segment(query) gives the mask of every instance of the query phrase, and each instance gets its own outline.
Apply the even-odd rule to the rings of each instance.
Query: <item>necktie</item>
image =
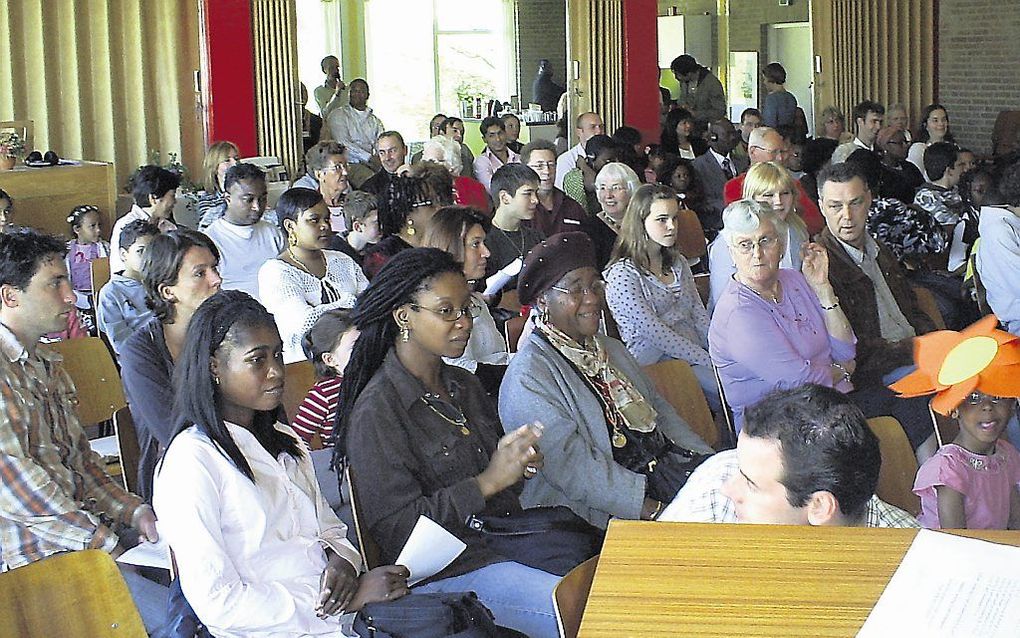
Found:
[[[727,179],[734,179],[735,175],[731,161],[728,157],[723,159],[722,166]]]

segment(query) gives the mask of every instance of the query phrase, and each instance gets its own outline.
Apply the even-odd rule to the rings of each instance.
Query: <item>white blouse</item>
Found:
[[[357,296],[368,287],[368,282],[360,267],[352,258],[339,251],[322,251],[326,258],[326,274],[324,278],[336,293],[336,299],[323,304],[323,280],[277,258],[268,260],[258,271],[258,284],[261,303],[274,317],[284,345],[284,361],[288,363],[306,359],[301,346],[301,339],[320,317],[331,310],[353,307]]]
[[[473,327],[464,354],[458,358],[443,358],[446,363],[460,367],[475,373],[479,363],[494,365],[508,365],[512,355],[507,350],[507,345],[504,338],[500,333],[490,312],[480,293],[471,293],[471,303],[479,309],[479,316],[473,320]]]
[[[305,456],[298,460],[285,453],[274,459],[247,429],[227,422],[227,429],[252,469],[254,482],[245,477],[210,439],[193,426],[177,436],[170,445],[155,478],[153,503],[159,522],[159,530],[174,552],[183,590],[198,615],[216,637],[245,637],[342,636],[341,623],[352,621],[352,615],[319,618],[316,613],[320,577],[327,563],[326,546],[360,570],[361,558],[346,537],[347,529],[321,496],[307,448],[289,426],[277,422],[276,428],[297,440]]]

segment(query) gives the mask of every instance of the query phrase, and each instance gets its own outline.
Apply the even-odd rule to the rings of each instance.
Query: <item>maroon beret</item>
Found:
[[[535,245],[525,258],[523,267],[518,278],[518,290],[519,300],[522,305],[533,305],[537,298],[558,282],[564,275],[578,268],[589,267],[597,268],[596,257],[593,242],[586,233],[576,231],[555,234]]]

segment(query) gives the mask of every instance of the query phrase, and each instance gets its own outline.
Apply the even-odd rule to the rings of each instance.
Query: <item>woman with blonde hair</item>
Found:
[[[795,209],[798,196],[797,185],[791,173],[780,164],[772,162],[754,164],[748,172],[743,184],[742,197],[770,206],[784,226],[784,240],[785,250],[778,267],[799,270],[801,266],[801,247],[810,239],[805,223]],[[717,238],[709,247],[710,295],[709,309],[713,311],[717,301],[737,270],[725,242]]]
[[[225,213],[226,205],[224,182],[225,174],[229,168],[238,163],[240,155],[238,147],[234,143],[227,141],[220,141],[212,144],[207,151],[203,162],[202,177],[202,182],[205,188],[204,192],[198,196],[197,203],[198,229],[204,229]]]
[[[680,206],[676,191],[666,185],[646,184],[637,189],[621,222],[618,240],[609,266],[604,272],[607,288],[607,303],[618,325],[622,340],[639,364],[647,365],[670,359],[685,360],[698,378],[711,407],[718,410],[720,403],[708,349],[709,316],[699,296],[690,267],[678,248]]]

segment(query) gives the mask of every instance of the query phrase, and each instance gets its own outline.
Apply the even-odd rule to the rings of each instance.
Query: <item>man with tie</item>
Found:
[[[721,227],[721,214],[724,207],[723,200],[723,189],[726,182],[747,170],[749,161],[745,158],[732,157],[732,152],[741,138],[733,125],[726,117],[711,122],[705,138],[709,145],[709,151],[697,157],[693,162],[693,167],[696,172],[702,186],[707,210],[699,211],[707,237],[713,238]]]

